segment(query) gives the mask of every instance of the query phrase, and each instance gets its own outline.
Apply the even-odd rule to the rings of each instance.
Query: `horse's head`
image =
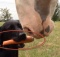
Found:
[[[40,37],[40,36],[34,33],[33,32],[40,33],[45,36],[48,36],[50,34],[54,27],[53,21],[51,20],[55,10],[57,3],[58,0],[15,0],[16,4],[17,11],[18,13],[19,19],[22,25],[23,29],[25,29],[26,31],[26,29],[31,31],[32,33],[30,33],[36,37],[36,38]]]

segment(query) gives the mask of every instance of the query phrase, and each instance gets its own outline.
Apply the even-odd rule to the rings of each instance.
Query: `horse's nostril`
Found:
[[[50,30],[50,26],[49,26],[45,29],[45,33],[46,31],[48,33]]]
[[[48,26],[48,27],[40,32],[40,34],[43,34],[41,35],[46,36],[46,34],[47,33],[51,32],[50,31],[50,26]],[[46,33],[45,33],[45,32],[46,32]]]
[[[43,30],[39,33],[44,34],[44,31]]]
[[[24,30],[26,30],[28,34],[32,34],[31,30],[29,28],[25,27],[24,26]]]
[[[45,36],[44,31],[43,29],[40,33],[41,34],[44,36]]]

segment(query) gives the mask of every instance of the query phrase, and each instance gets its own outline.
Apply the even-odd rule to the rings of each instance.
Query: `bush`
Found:
[[[60,10],[58,9],[60,8],[58,4],[55,11],[55,12],[52,19],[54,21],[60,21],[59,14]]]

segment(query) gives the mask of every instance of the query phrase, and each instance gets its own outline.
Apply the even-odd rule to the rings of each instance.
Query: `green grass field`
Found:
[[[60,57],[60,22],[55,22],[55,27],[52,33],[47,37],[46,36],[46,40],[45,44],[37,49],[28,50],[24,51],[19,50],[19,57]],[[36,45],[38,45],[36,44],[40,42],[44,40],[42,39],[37,39],[39,40],[35,40],[35,41],[31,43],[28,43],[27,42],[26,47],[31,47]],[[0,26],[4,23],[0,22]]]
[[[42,46],[37,49],[35,49],[23,51],[20,50],[19,53],[19,57],[60,57],[60,22],[55,22],[55,28],[51,34],[47,37],[46,38],[46,43]],[[41,40],[36,40],[30,44],[30,43],[26,45],[29,47],[36,45],[37,43],[43,40],[44,39],[39,39]]]
[[[4,22],[0,22],[0,26],[2,26]]]

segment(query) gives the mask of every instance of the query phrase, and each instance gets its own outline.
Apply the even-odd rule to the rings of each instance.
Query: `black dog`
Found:
[[[22,31],[20,32],[5,32],[1,34],[0,35],[0,45],[3,46],[2,44],[4,40],[5,41],[13,38],[14,41],[19,42],[26,39],[26,36],[24,32]],[[10,30],[23,30],[21,24],[20,25],[19,21],[13,20],[9,21],[8,21],[3,24],[0,28],[0,32]],[[16,51],[12,50],[5,50],[1,48],[0,49],[0,57],[18,57],[18,50],[14,50]],[[11,48],[15,48],[15,49],[19,47],[19,48],[23,48],[24,47],[24,43],[20,43],[22,44],[17,45],[19,44],[7,45],[3,47]]]

